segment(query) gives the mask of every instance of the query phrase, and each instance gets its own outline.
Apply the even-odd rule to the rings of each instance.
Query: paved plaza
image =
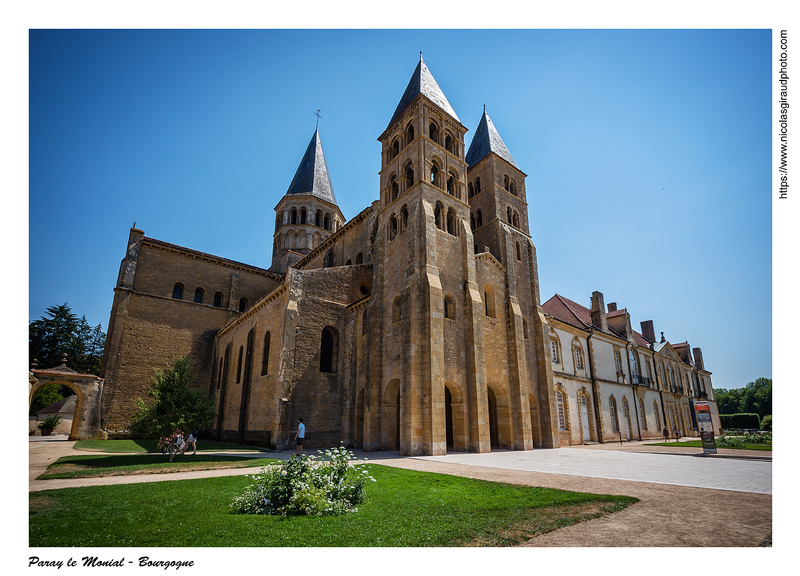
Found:
[[[468,453],[454,453],[443,456],[415,457],[420,459],[458,464],[535,472],[641,482],[764,494],[772,494],[772,461],[690,454],[669,454],[606,450],[590,450],[565,448],[556,450],[508,451],[496,451],[484,454]]]

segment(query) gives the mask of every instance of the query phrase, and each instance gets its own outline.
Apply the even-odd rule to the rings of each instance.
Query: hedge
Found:
[[[749,429],[760,430],[760,422],[758,414],[754,413],[739,413],[735,414],[720,414],[720,421],[723,429]]]

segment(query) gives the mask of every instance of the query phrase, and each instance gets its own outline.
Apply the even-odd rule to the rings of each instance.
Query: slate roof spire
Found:
[[[484,107],[484,111],[469,148],[465,160],[469,166],[473,166],[489,154],[494,153],[515,167],[518,168],[510,153],[488,115]]]
[[[405,110],[420,93],[425,96],[460,123],[458,117],[422,59],[422,53],[420,53],[420,60],[392,117],[389,123],[390,126]]]
[[[297,170],[286,194],[291,195],[312,195],[335,205],[337,204],[332,184],[325,159],[317,127]]]

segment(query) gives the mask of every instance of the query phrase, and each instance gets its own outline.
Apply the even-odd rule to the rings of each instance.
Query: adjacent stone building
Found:
[[[625,438],[653,437],[669,417],[688,435],[694,431],[690,391],[704,390],[712,401],[710,374],[688,354],[688,345],[672,346],[631,330],[628,314],[602,311],[602,294],[591,311],[557,296],[541,306],[536,251],[529,235],[526,180],[485,110],[467,151],[464,127],[421,58],[379,142],[382,157],[378,198],[348,222],[338,207],[317,129],[285,194],[277,204],[271,268],[266,270],[145,237],[142,231],[132,227],[116,288],[102,370],[106,382],[102,409],[103,427],[112,435],[125,434],[135,398],[144,397],[154,369],[170,366],[177,357],[190,355],[198,375],[197,385],[218,400],[218,414],[211,433],[217,438],[281,448],[289,444],[300,416],[306,421],[310,448],[344,444],[366,450],[397,450],[408,455],[511,449],[553,448],[572,443],[613,440],[621,429]],[[620,364],[612,375],[615,355],[626,361],[633,352],[638,372]],[[665,377],[641,376],[651,368],[671,371]]]

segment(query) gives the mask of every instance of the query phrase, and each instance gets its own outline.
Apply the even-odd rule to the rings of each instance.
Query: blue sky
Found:
[[[542,301],[557,293],[587,306],[594,290],[630,312],[634,327],[649,319],[668,340],[701,347],[715,388],[735,388],[772,373],[771,30],[401,30],[143,31],[43,30],[30,32],[29,251],[29,321],[40,317],[48,306],[68,301],[74,312],[106,330],[119,266],[133,222],[148,236],[265,268],[270,264],[275,205],[286,191],[321,113],[320,133],[335,192],[345,217],[350,218],[378,197],[380,146],[376,139],[386,127],[422,52],[426,63],[472,138],[484,105],[519,167],[525,172],[531,236],[537,248]]]

